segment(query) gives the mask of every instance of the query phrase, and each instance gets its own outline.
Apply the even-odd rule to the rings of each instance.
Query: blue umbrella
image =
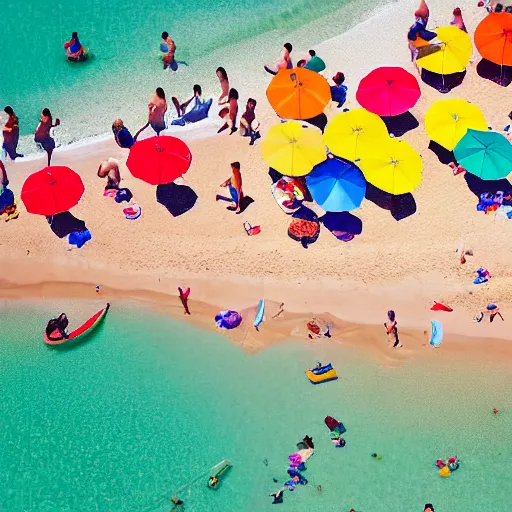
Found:
[[[353,163],[343,159],[333,158],[325,161],[315,166],[311,172],[306,178],[307,185],[312,196],[319,206],[328,212],[338,212],[354,210],[359,207],[365,195],[366,189],[366,182],[363,174],[359,168]]]

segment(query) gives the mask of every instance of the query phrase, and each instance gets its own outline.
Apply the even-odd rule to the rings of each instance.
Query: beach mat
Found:
[[[163,205],[174,218],[187,212],[193,208],[198,198],[197,194],[188,185],[178,185],[174,183],[169,183],[167,184],[162,184],[157,186],[156,193],[157,202]]]

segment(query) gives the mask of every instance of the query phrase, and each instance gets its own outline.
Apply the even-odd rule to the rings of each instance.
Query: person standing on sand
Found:
[[[241,211],[241,204],[243,197],[242,184],[242,180],[240,168],[241,167],[239,162],[232,162],[231,165],[232,172],[232,176],[219,186],[223,188],[227,187],[230,193],[231,198],[219,195],[216,196],[216,201],[220,200],[230,202],[235,205],[228,208],[234,209],[238,215]]]
[[[9,117],[6,123],[3,128],[3,148],[11,159],[14,160],[19,157],[23,157],[22,154],[17,153],[17,148],[19,137],[19,123],[18,119],[13,110],[11,106],[5,106],[4,111]]]
[[[285,43],[280,57],[277,61],[275,65],[274,69],[273,69],[266,65],[264,65],[264,70],[271,74],[275,75],[282,69],[293,69],[293,64],[291,60],[291,53],[293,48],[290,43]]]
[[[148,105],[148,122],[138,130],[134,137],[135,142],[142,131],[144,131],[150,125],[159,137],[161,131],[166,130],[165,115],[168,107],[164,90],[160,87],[158,87],[155,92]]]
[[[44,108],[42,111],[40,122],[36,130],[34,139],[37,145],[47,152],[48,158],[48,166],[50,166],[52,154],[55,147],[55,141],[50,135],[50,131],[51,129],[60,125],[60,121],[58,117],[53,125],[52,114],[48,108]]]
[[[236,89],[232,88],[229,92],[228,101],[228,106],[221,109],[219,115],[225,122],[219,129],[217,133],[220,133],[226,129],[230,127],[230,131],[229,135],[231,135],[237,131],[236,123],[236,119],[238,114],[238,103],[239,95]]]
[[[388,339],[388,342],[393,343],[392,348],[398,348],[402,347],[399,341],[397,323],[394,310],[390,310],[388,313],[388,321],[384,323],[385,328]]]
[[[229,87],[229,81],[228,76],[226,70],[222,67],[217,67],[216,74],[219,80],[221,88],[221,94],[218,100],[218,105],[222,105],[228,103]]]

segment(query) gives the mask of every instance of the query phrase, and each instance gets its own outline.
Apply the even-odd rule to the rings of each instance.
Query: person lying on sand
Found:
[[[216,196],[216,201],[220,200],[229,202],[234,204],[227,208],[234,209],[237,214],[241,212],[241,202],[243,198],[242,184],[242,180],[240,168],[240,162],[232,162],[231,165],[232,172],[232,176],[219,186],[223,188],[228,188],[231,198],[219,195]]]
[[[282,52],[279,59],[276,62],[275,66],[272,68],[266,65],[264,67],[265,71],[275,76],[281,69],[293,69],[293,64],[291,60],[292,45],[289,43],[285,43],[283,46]]]
[[[279,309],[277,313],[272,316],[272,319],[276,318],[284,312],[284,303],[282,303],[279,305]]]
[[[119,161],[113,158],[109,158],[103,161],[99,167],[97,172],[97,176],[101,178],[107,178],[107,185],[105,186],[105,190],[118,190],[120,185],[121,177],[119,169]]]

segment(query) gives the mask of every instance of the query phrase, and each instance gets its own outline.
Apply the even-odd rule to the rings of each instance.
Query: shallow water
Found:
[[[505,366],[477,367],[469,363],[423,368],[416,364],[392,371],[366,361],[341,345],[285,343],[254,356],[247,356],[220,335],[202,332],[172,319],[147,312],[113,307],[104,325],[92,338],[71,350],[52,350],[42,343],[39,333],[47,318],[62,307],[48,305],[23,311],[5,310],[1,313],[0,356],[0,386],[3,394],[0,409],[0,511],[169,511],[169,497],[177,492],[185,502],[187,511],[251,511],[274,510],[267,495],[277,489],[271,478],[285,479],[288,456],[305,433],[314,437],[316,450],[305,473],[311,484],[286,494],[280,510],[371,511],[415,512],[428,500],[435,504],[437,512],[472,510],[506,511],[512,506],[512,485],[510,481],[512,386]],[[318,360],[331,360],[339,372],[340,380],[319,386],[309,384],[303,370]],[[342,420],[347,428],[345,449],[334,449],[322,419],[328,414]],[[216,492],[205,487],[209,468],[226,457],[235,465]],[[432,465],[436,458],[457,454],[462,460],[461,469],[448,479],[440,479]],[[84,303],[83,316],[97,307]],[[384,456],[379,462],[369,455],[374,451]],[[491,413],[492,406],[502,409],[497,417]]]
[[[317,43],[343,31],[365,10],[365,3],[348,0],[325,0],[321,3],[304,0],[240,0],[236,2],[201,0],[165,4],[154,0],[127,2],[123,0],[89,0],[71,5],[53,0],[0,1],[0,18],[4,20],[0,42],[2,77],[0,84],[0,105],[11,104],[19,116],[22,139],[20,149],[25,153],[34,153],[33,135],[42,107],[48,107],[63,123],[54,133],[58,144],[64,144],[92,136],[109,132],[112,121],[120,116],[133,132],[145,122],[149,93],[161,85],[169,96],[174,95],[183,99],[190,94],[193,83],[201,83],[206,96],[216,94],[219,85],[214,73],[217,66],[224,65],[231,74],[235,68],[247,69],[247,63],[254,63],[260,56],[266,58],[277,56],[285,34],[299,27],[306,27],[296,44]],[[166,29],[177,43],[176,60],[186,62],[176,73],[161,70],[160,35]],[[78,31],[82,44],[89,49],[91,59],[84,63],[68,63],[62,46],[73,30]],[[258,41],[257,36],[270,32],[274,36]],[[336,15],[340,8],[350,4],[355,7]],[[242,45],[249,38],[254,38],[254,44]],[[245,98],[256,91],[241,91]],[[390,0],[379,0],[371,5],[383,4]],[[256,72],[263,73],[259,63]]]

